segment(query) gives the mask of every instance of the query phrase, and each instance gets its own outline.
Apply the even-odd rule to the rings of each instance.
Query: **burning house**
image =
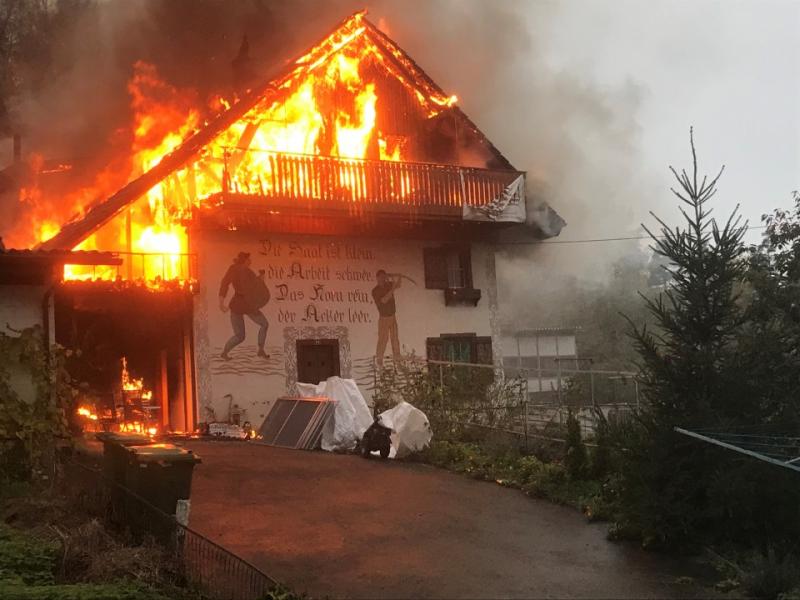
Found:
[[[153,111],[142,89],[160,89],[156,72],[139,64],[130,88],[136,108],[134,156],[118,190],[90,203],[82,192],[79,215],[65,224],[52,223],[52,214],[37,221],[41,251],[101,251],[113,254],[119,264],[65,264],[54,307],[55,339],[114,362],[103,381],[125,393],[119,377],[139,380],[139,404],[160,429],[192,431],[201,420],[261,421],[276,398],[292,391],[297,382],[318,382],[334,374],[356,379],[367,393],[378,368],[388,368],[394,360],[440,359],[502,366],[495,264],[495,247],[508,236],[531,239],[556,235],[563,223],[552,211],[531,210],[525,196],[525,173],[516,170],[448,95],[390,38],[358,12],[263,85],[253,85],[233,101],[218,98],[216,115],[204,121],[200,111],[179,104]],[[119,179],[104,171],[93,194]]]

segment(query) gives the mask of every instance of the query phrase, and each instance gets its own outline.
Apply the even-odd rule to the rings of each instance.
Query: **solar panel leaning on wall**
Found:
[[[314,449],[320,446],[323,428],[332,417],[334,412],[335,402],[324,396],[318,397],[281,397],[275,402],[261,427],[260,431],[264,443],[273,446],[296,449]]]

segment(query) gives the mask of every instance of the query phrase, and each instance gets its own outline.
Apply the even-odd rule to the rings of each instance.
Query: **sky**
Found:
[[[700,159],[709,172],[724,164],[727,170],[720,181],[716,213],[722,216],[739,204],[743,215],[756,226],[762,214],[774,208],[791,206],[791,192],[800,187],[800,2],[785,0],[696,0],[690,1],[578,0],[558,3],[549,40],[538,46],[547,50],[546,62],[553,68],[588,78],[600,89],[614,90],[630,85],[640,93],[636,116],[641,164],[657,188],[666,191],[672,181],[666,165],[688,165],[687,138],[689,126],[693,126]],[[647,221],[647,202],[642,202],[639,219]],[[565,229],[564,240],[571,236]]]

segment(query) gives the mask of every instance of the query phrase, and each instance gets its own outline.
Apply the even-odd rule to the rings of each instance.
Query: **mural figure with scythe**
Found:
[[[403,277],[416,284],[414,280],[409,277],[399,273],[389,273],[381,269],[376,272],[377,285],[372,289],[372,295],[379,313],[378,328],[378,335],[376,353],[378,367],[383,367],[383,359],[387,343],[391,339],[392,354],[394,361],[399,361],[401,357],[400,347],[396,317],[396,304],[394,294],[401,284]]]
[[[257,355],[262,358],[269,358],[265,351],[266,338],[269,324],[261,308],[267,304],[270,298],[269,290],[264,281],[265,270],[260,270],[258,276],[250,267],[252,263],[249,252],[240,252],[226,272],[221,282],[219,292],[219,307],[222,312],[230,311],[230,318],[233,334],[224,346],[221,356],[224,360],[229,360],[229,352],[244,341],[246,334],[244,318],[246,316],[259,326]],[[234,292],[228,305],[226,305],[226,298],[231,285]]]

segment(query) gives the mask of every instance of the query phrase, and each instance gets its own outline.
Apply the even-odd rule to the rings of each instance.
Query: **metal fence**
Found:
[[[400,399],[406,400],[426,412],[438,437],[459,436],[467,429],[515,435],[527,445],[531,439],[563,441],[569,413],[576,417],[586,438],[594,435],[601,420],[613,422],[628,419],[639,409],[638,381],[633,373],[618,371],[600,371],[558,368],[552,374],[539,370],[534,376],[521,369],[504,369],[494,365],[428,360],[411,357],[385,368],[374,366],[373,396],[377,409],[390,406]],[[557,383],[551,389],[531,388],[531,376],[540,382],[548,377]]]
[[[86,511],[102,519],[110,527],[128,536],[137,544],[146,538],[154,539],[166,552],[172,564],[165,566],[165,572],[171,573],[171,583],[196,591],[199,598],[211,600],[256,600],[263,597],[277,585],[276,581],[255,566],[177,520],[174,515],[167,514],[133,491],[112,481],[100,470],[67,457],[61,465],[66,492]]]

